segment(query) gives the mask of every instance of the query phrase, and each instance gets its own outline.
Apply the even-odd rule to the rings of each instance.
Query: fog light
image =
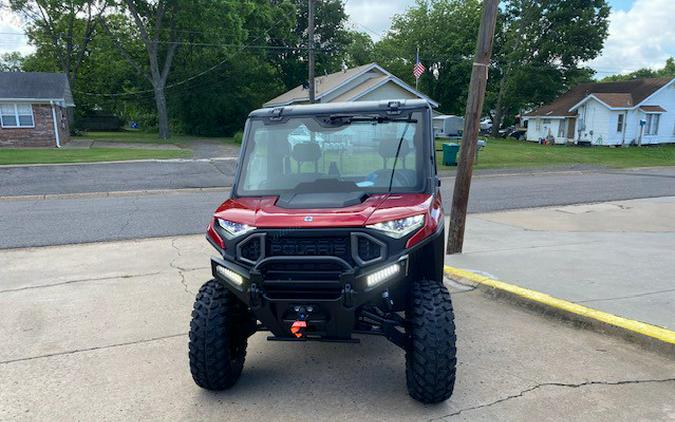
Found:
[[[235,272],[227,268],[221,266],[217,266],[216,271],[220,276],[231,281],[235,284],[239,286],[243,284],[244,280],[242,276]]]
[[[374,286],[396,275],[400,272],[401,268],[399,264],[393,264],[367,276],[367,283],[368,287]]]

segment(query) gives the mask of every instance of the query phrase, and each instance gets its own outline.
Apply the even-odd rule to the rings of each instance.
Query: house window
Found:
[[[566,127],[565,122],[566,124],[566,120],[561,120],[559,121],[558,132],[558,137],[561,138],[565,138],[566,136]]]
[[[549,125],[551,124],[551,120],[549,119],[544,119],[543,122],[544,125]]]
[[[23,128],[25,127],[30,128],[34,127],[34,118],[31,104],[0,104],[0,123],[3,128]]]
[[[658,133],[659,119],[660,121],[660,114],[656,114],[652,113],[653,114],[646,114],[646,118],[645,133],[647,135],[657,135]]]
[[[624,114],[619,114],[618,117],[617,128],[617,132],[623,132],[624,126]]]

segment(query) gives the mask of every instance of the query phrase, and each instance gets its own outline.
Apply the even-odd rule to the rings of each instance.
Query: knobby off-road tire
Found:
[[[456,340],[453,309],[450,296],[446,288],[439,282],[423,280],[414,283],[410,302],[405,315],[410,324],[409,332],[411,339],[411,345],[406,352],[406,372],[407,388],[411,397],[423,403],[436,403],[446,400],[452,395],[454,387],[456,374]]]
[[[245,359],[248,335],[245,328],[250,326],[250,316],[244,305],[218,281],[212,280],[203,285],[197,294],[193,309],[189,335],[189,358],[191,374],[196,384],[201,387],[210,390],[222,390],[232,387],[240,377]]]

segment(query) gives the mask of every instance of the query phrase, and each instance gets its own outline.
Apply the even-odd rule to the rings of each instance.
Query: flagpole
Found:
[[[417,46],[416,59],[416,63],[419,62],[419,46]],[[416,77],[416,83],[415,88],[417,92],[420,89],[418,88],[419,82],[419,77]]]

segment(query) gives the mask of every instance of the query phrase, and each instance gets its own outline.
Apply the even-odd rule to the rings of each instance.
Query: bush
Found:
[[[239,131],[234,134],[233,139],[236,144],[241,144],[243,141],[243,135],[244,135],[243,131]]]

